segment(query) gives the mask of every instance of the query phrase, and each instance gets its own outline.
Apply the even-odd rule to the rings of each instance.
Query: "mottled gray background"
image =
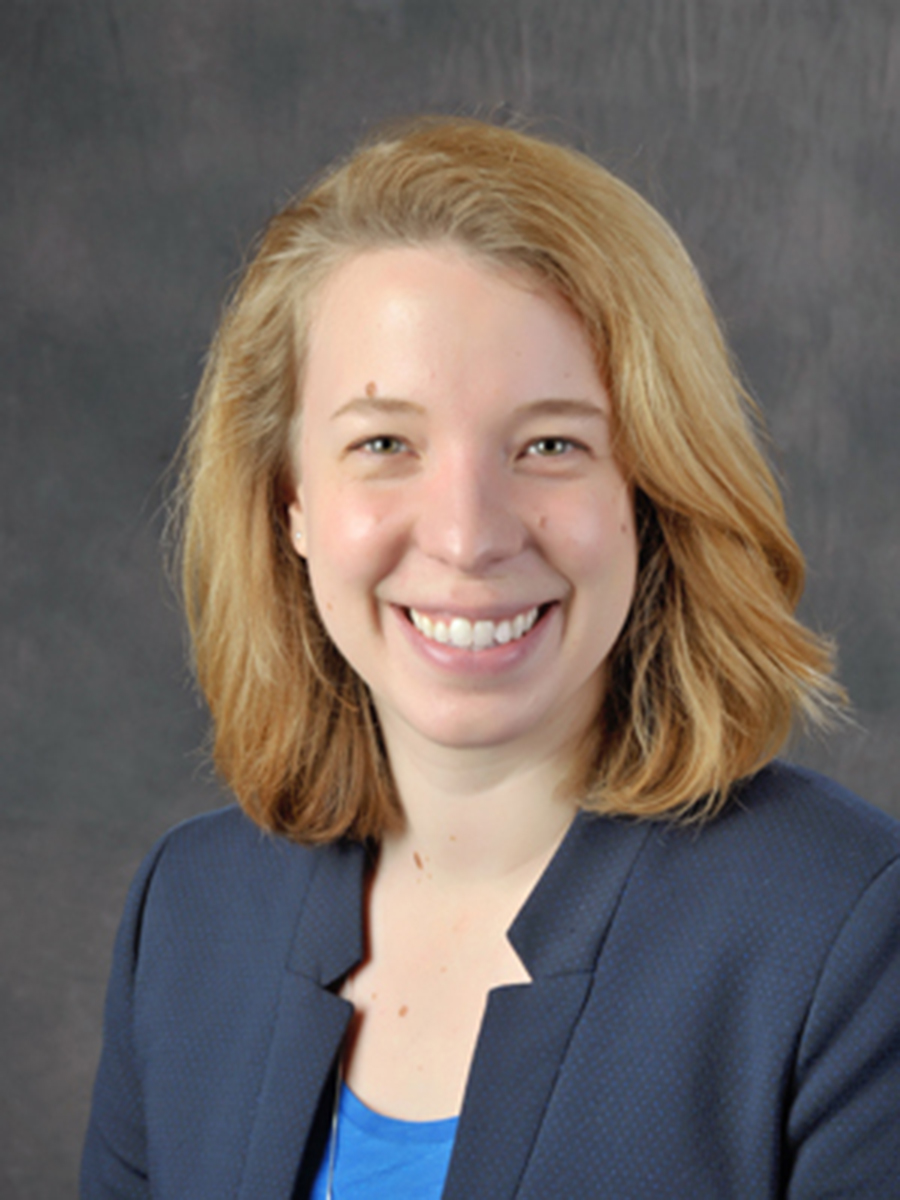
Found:
[[[780,448],[792,520],[811,563],[807,615],[840,637],[843,676],[855,699],[858,727],[796,752],[896,813],[898,750],[898,446],[900,111],[900,9],[894,0],[148,0],[143,3],[4,0],[0,17],[2,387],[2,659],[0,717],[4,758],[0,836],[0,1195],[18,1200],[71,1196],[99,1042],[102,995],[111,942],[128,879],[143,852],[166,826],[219,800],[199,752],[205,722],[185,674],[179,618],[159,565],[161,478],[176,445],[218,306],[248,241],[275,204],[379,118],[423,109],[488,113],[504,107],[541,117],[543,128],[594,152],[648,194],[674,222],[698,260]]]

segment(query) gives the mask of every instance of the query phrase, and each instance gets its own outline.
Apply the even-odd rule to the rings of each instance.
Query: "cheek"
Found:
[[[316,598],[322,612],[331,610],[345,588],[373,586],[389,568],[396,541],[390,530],[390,523],[385,507],[349,492],[334,491],[323,495],[308,510],[307,561]]]
[[[619,574],[633,585],[637,567],[638,549],[632,498],[626,484],[612,489],[603,489],[542,518],[544,532],[549,534],[560,556],[574,575],[582,578],[599,575]]]

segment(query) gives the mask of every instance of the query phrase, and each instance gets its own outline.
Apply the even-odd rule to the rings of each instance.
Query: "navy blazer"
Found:
[[[508,934],[533,981],[490,993],[472,1065],[444,1194],[447,1200],[648,1200],[882,1198],[900,1194],[900,825],[821,777],[776,764],[740,787],[723,815],[702,828],[579,815]],[[352,1009],[334,990],[361,957],[365,848],[347,843],[309,849],[260,832],[235,808],[187,822],[161,840],[133,884],[117,943],[107,1005],[105,1040],[82,1168],[83,1200],[154,1197],[158,1200],[290,1200],[303,1194],[297,1170],[332,1086],[334,1064]]]

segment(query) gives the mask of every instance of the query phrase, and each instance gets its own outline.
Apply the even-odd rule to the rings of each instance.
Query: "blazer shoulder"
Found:
[[[701,886],[708,902],[742,926],[765,928],[796,926],[797,937],[807,942],[814,925],[823,945],[833,937],[869,890],[886,873],[900,875],[900,823],[834,782],[814,772],[776,761],[735,787],[728,804],[720,815],[702,826],[676,825],[658,829],[649,841],[642,876],[658,877],[662,886],[690,889]]]
[[[268,872],[289,863],[294,870],[311,871],[319,857],[328,847],[312,847],[293,842],[286,837],[268,832],[257,825],[235,803],[225,807],[187,819],[167,831],[158,841],[148,857],[175,869],[204,874],[214,867],[239,867],[243,873]]]
[[[653,893],[662,889],[669,895],[702,894],[705,907],[743,929],[793,928],[798,939],[808,944],[815,925],[821,945],[830,941],[868,891],[885,874],[900,874],[900,823],[818,773],[777,761],[734,787],[729,803],[717,817],[701,825],[673,824],[657,826],[646,844],[636,875]]]
[[[244,936],[250,945],[265,929],[267,938],[280,929],[285,937],[304,904],[312,882],[323,864],[342,854],[338,846],[310,847],[264,831],[253,823],[235,804],[182,822],[163,835],[147,855],[135,876],[126,906],[124,923],[135,943],[145,943],[148,930],[154,943],[174,938],[179,942],[201,933],[207,937],[215,930],[230,930],[230,937]]]
[[[736,787],[732,800],[732,811],[724,816],[741,824],[742,836],[751,842],[785,840],[790,845],[801,842],[819,855],[823,868],[831,867],[852,875],[877,873],[900,855],[900,821],[870,804],[836,782],[812,770],[777,760]]]

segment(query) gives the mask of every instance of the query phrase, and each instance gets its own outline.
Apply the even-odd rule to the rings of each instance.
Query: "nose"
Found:
[[[499,462],[491,462],[488,456],[460,450],[435,467],[421,496],[416,525],[418,547],[427,554],[466,574],[477,574],[521,552],[526,535],[524,524],[516,510],[513,483]]]

